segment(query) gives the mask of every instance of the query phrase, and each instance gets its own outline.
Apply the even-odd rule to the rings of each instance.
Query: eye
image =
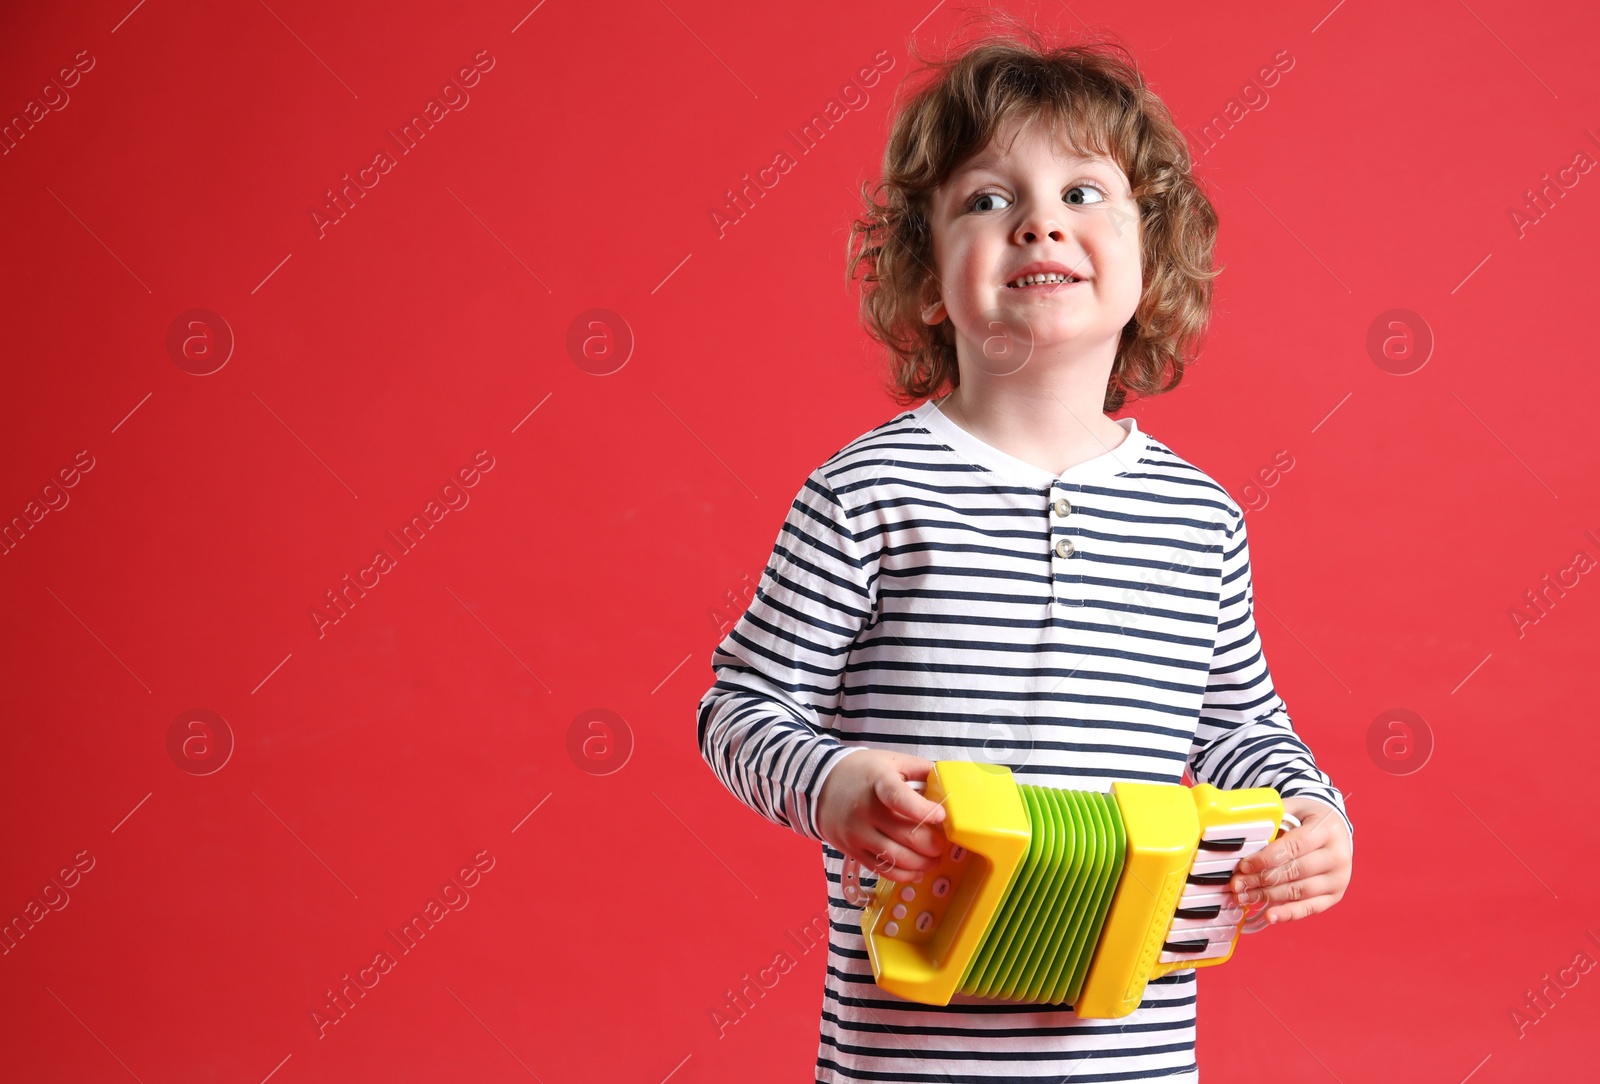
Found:
[[[1063,202],[1075,206],[1090,206],[1107,201],[1108,195],[1096,184],[1085,182],[1068,187],[1063,196]],[[1005,209],[1010,206],[1009,198],[997,192],[983,190],[968,199],[965,209],[970,212],[974,211],[985,212]],[[1082,193],[1094,193],[1094,199],[1086,199]],[[992,201],[999,200],[1001,205],[996,206]],[[983,201],[991,201],[986,205]]]
[[[994,192],[980,192],[968,200],[967,207],[969,211],[975,210],[986,211],[990,210],[1005,209],[991,206],[987,207],[978,206],[981,201],[988,200],[1001,200],[1009,207],[1009,202],[1005,196]]]
[[[1063,200],[1071,205],[1083,205],[1084,201],[1081,197],[1075,198],[1072,194],[1082,192],[1092,192],[1097,194],[1098,199],[1090,202],[1104,202],[1106,198],[1105,194],[1098,186],[1086,183],[1073,186],[1067,190]]]

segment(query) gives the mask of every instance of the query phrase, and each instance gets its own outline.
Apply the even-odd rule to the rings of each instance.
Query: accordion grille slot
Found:
[[[1018,784],[1031,829],[1030,843],[1010,890],[973,955],[958,987],[960,993],[981,997],[1046,1004],[1062,1004],[1074,1000],[1082,986],[1124,866],[1128,838],[1117,801],[1113,794]]]

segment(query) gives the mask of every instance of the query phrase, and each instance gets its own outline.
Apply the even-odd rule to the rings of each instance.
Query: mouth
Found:
[[[1081,283],[1086,280],[1072,274],[1052,273],[1042,273],[1022,276],[1004,284],[1008,289],[1019,290],[1034,290],[1053,291]]]

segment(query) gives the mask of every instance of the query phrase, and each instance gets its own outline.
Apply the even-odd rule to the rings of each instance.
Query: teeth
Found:
[[[1044,273],[1024,276],[1010,282],[1008,286],[1015,288],[1034,284],[1076,282],[1080,280],[1075,276],[1058,273]]]

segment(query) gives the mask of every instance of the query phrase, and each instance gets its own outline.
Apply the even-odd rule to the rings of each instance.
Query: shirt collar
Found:
[[[958,425],[941,412],[934,400],[930,399],[912,412],[913,420],[960,457],[990,470],[1017,484],[1035,489],[1047,488],[1056,483],[1075,484],[1105,480],[1133,470],[1148,450],[1147,434],[1140,430],[1133,415],[1113,420],[1128,434],[1116,447],[1090,459],[1074,465],[1058,475],[1017,458],[981,440]]]

